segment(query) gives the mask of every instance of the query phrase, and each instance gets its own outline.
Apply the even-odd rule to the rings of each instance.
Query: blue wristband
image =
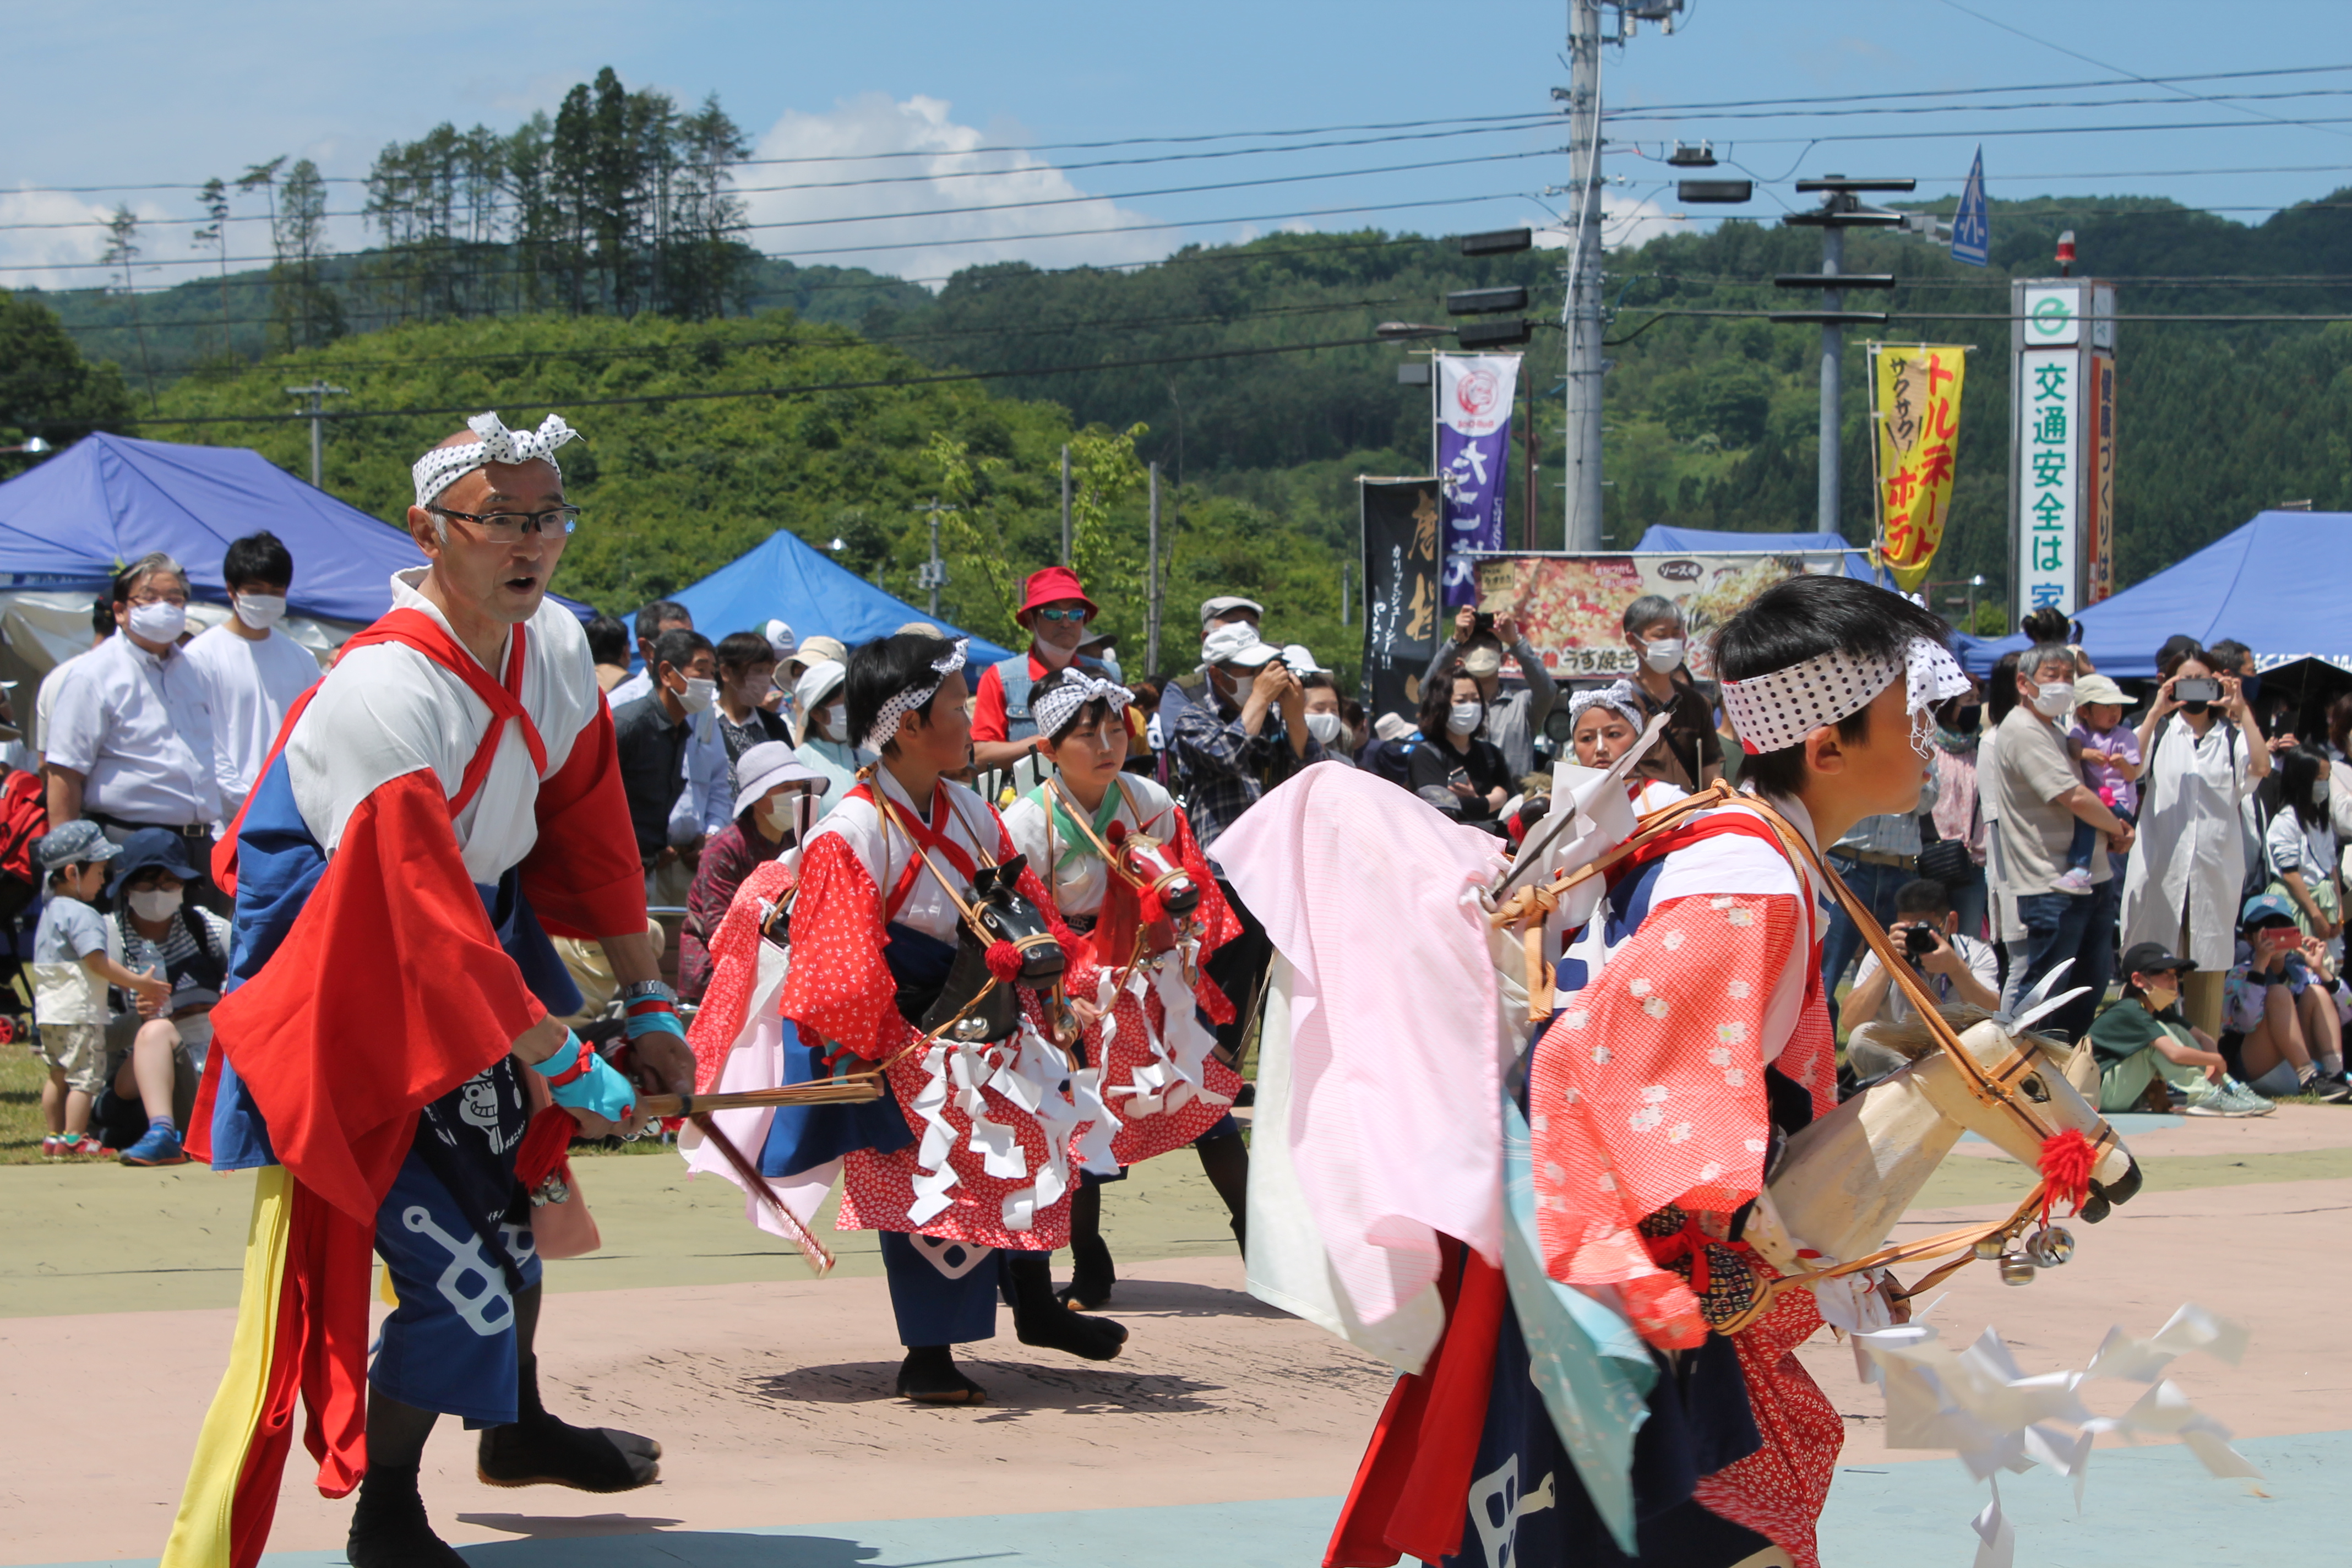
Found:
[[[548,1079],[551,1097],[558,1106],[585,1110],[613,1121],[622,1121],[633,1112],[635,1091],[630,1081],[568,1030],[567,1045],[544,1062],[528,1064]]]

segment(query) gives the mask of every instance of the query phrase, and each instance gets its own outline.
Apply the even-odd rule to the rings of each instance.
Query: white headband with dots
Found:
[[[463,474],[490,463],[514,464],[543,458],[554,466],[552,451],[578,436],[559,415],[550,414],[536,430],[509,430],[494,411],[469,418],[468,426],[479,438],[477,442],[434,448],[416,460],[412,468],[417,507],[428,507],[447,486]]]
[[[967,658],[968,639],[957,639],[949,653],[930,664],[934,678],[929,684],[899,692],[885,701],[866,736],[858,742],[862,749],[877,753],[894,738],[905,716],[921,708],[936,694],[946,677],[963,668]]]
[[[1860,658],[1838,649],[1747,680],[1726,680],[1721,687],[1723,705],[1748,754],[1761,754],[1796,745],[1812,730],[1840,721],[1865,708],[1900,673],[1906,673],[1906,709],[1916,723],[1942,701],[1969,689],[1969,679],[1945,646],[1922,637],[1911,639],[1903,661],[1874,656]]]
[[[1032,713],[1040,733],[1052,738],[1087,703],[1098,700],[1108,702],[1114,712],[1125,710],[1132,695],[1122,684],[1105,679],[1098,679],[1073,667],[1053,687],[1033,700]]]

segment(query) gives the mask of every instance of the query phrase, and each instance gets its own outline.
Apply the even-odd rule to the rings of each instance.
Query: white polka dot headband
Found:
[[[1623,679],[1611,685],[1577,693],[1570,700],[1570,707],[1571,728],[1589,710],[1597,707],[1607,707],[1625,718],[1637,732],[1644,727],[1645,721],[1638,708],[1631,683]]]
[[[1942,700],[1968,690],[1969,679],[1945,646],[1923,637],[1911,639],[1903,662],[1874,656],[1859,658],[1838,649],[1747,680],[1726,680],[1721,687],[1723,705],[1748,754],[1777,752],[1800,743],[1811,730],[1841,721],[1865,707],[1901,673],[1906,674],[1906,709],[1916,722]]]
[[[416,460],[412,468],[417,507],[428,507],[457,477],[490,463],[515,464],[541,458],[553,464],[552,451],[578,436],[559,415],[549,414],[536,431],[508,429],[494,411],[469,418],[468,426],[479,438],[478,442],[434,448]]]
[[[930,665],[934,679],[924,686],[902,691],[886,700],[866,736],[858,743],[862,749],[877,753],[895,737],[905,716],[923,707],[936,694],[946,677],[963,668],[967,659],[968,639],[956,639],[950,652]]]
[[[1075,714],[1097,699],[1108,702],[1114,711],[1123,710],[1132,696],[1125,687],[1109,679],[1097,678],[1075,668],[1066,670],[1057,683],[1032,700],[1032,715],[1041,734],[1050,737],[1060,731]]]

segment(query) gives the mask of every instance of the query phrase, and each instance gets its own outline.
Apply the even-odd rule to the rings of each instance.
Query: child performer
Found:
[[[783,1081],[808,1081],[846,1067],[883,1067],[892,1095],[877,1103],[782,1108],[774,1113],[758,1157],[763,1173],[807,1191],[821,1185],[839,1161],[845,1179],[838,1227],[878,1230],[905,1360],[896,1381],[899,1395],[928,1404],[982,1404],[985,1391],[956,1369],[950,1345],[993,1337],[999,1282],[1012,1302],[1019,1339],[1103,1362],[1118,1356],[1127,1336],[1121,1325],[1069,1313],[1053,1300],[1049,1254],[1067,1241],[1074,1161],[1110,1170],[1110,1118],[1093,1089],[1094,1075],[1071,1069],[1034,992],[1024,991],[1022,1021],[1003,1039],[973,1039],[950,1027],[933,1039],[916,1030],[947,984],[981,868],[1016,865],[1016,851],[992,806],[946,776],[966,763],[970,740],[963,643],[905,631],[852,650],[845,684],[848,731],[881,760],[809,836],[790,913],[791,963],[782,993]],[[1034,875],[1021,868],[1015,882],[1068,954],[1076,944]],[[1091,983],[1081,963],[1070,972],[1082,993]]]
[[[1692,1568],[1818,1563],[1814,1532],[1843,1435],[1841,1417],[1790,1353],[1823,1322],[1814,1289],[1784,1289],[1759,1316],[1748,1310],[1777,1270],[1760,1255],[1768,1248],[1790,1267],[1805,1237],[1790,1238],[1760,1196],[1788,1136],[1835,1106],[1835,1045],[1816,962],[1828,895],[1763,811],[1742,801],[1678,823],[1612,868],[1610,898],[1561,964],[1559,1008],[1528,1058],[1525,1094],[1536,1226],[1544,1273],[1620,1309],[1661,1366],[1631,1472],[1637,1558]],[[1894,595],[1844,577],[1810,576],[1775,585],[1724,626],[1715,646],[1726,705],[1747,752],[1741,787],[1818,850],[1864,816],[1911,809],[1930,764],[1934,707],[1967,686],[1937,618]],[[1427,1372],[1400,1384],[1326,1562],[1392,1562],[1396,1546],[1419,1540],[1431,1561],[1507,1560],[1528,1566],[1622,1561],[1570,1454],[1534,1385],[1515,1292],[1485,1316],[1457,1310]],[[1856,1278],[1820,1288],[1840,1320],[1883,1325],[1886,1305]],[[1473,1383],[1485,1413],[1472,1456],[1432,1466],[1431,1447],[1471,1447],[1461,1422],[1407,1415],[1455,1410],[1470,1398],[1454,1383]],[[1383,1485],[1388,1477],[1456,1477],[1445,1496]],[[1491,1497],[1513,1475],[1524,1501],[1497,1521]],[[1461,1289],[1466,1303],[1481,1282],[1475,1257]]]
[[[1571,744],[1576,762],[1583,767],[1608,769],[1639,742],[1646,724],[1639,700],[1630,682],[1620,680],[1612,685],[1579,692],[1570,700]],[[1646,815],[1688,795],[1688,780],[1663,735],[1635,766],[1625,785],[1635,812]]]
[[[1123,773],[1129,745],[1127,688],[1076,669],[1038,683],[1030,705],[1051,775],[1005,811],[1006,832],[1050,890],[1064,921],[1087,937],[1100,975],[1096,991],[1073,1001],[1085,1026],[1084,1059],[1101,1069],[1102,1096],[1121,1124],[1112,1147],[1122,1167],[1192,1142],[1241,1235],[1247,1178],[1247,1152],[1228,1110],[1239,1077],[1211,1053],[1216,1042],[1195,1005],[1213,1023],[1231,1019],[1232,1005],[1202,971],[1202,961],[1241,929],[1199,852],[1184,814],[1166,790],[1147,776]],[[1085,1177],[1072,1205],[1073,1279],[1059,1297],[1073,1309],[1094,1310],[1108,1301],[1116,1277],[1112,1259],[1100,1236],[1101,1184],[1120,1177]],[[1137,835],[1157,840],[1169,871],[1180,871],[1200,901],[1183,914],[1157,913],[1161,890],[1139,886],[1135,872],[1107,861]]]

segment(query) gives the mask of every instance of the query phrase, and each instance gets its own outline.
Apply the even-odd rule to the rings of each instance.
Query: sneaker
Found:
[[[2303,1081],[2301,1088],[2303,1093],[2313,1097],[2324,1103],[2343,1103],[2352,1100],[2352,1084],[2340,1075],[2331,1076],[2315,1073]]]
[[[62,1134],[50,1133],[44,1136],[41,1144],[41,1155],[44,1160],[53,1161],[63,1158],[68,1150]]]
[[[2221,1103],[2231,1108],[2226,1113],[2240,1116],[2263,1116],[2273,1113],[2277,1108],[2275,1102],[2234,1078],[2225,1078],[2221,1088]]]
[[[2085,896],[2093,893],[2095,884],[2088,868],[2071,868],[2055,880],[2053,890],[2063,894]]]
[[[175,1129],[170,1123],[159,1121],[151,1123],[145,1133],[130,1148],[121,1152],[121,1163],[127,1166],[153,1167],[187,1163],[188,1157],[182,1146]]]
[[[104,1148],[100,1135],[94,1131],[85,1133],[76,1142],[65,1147],[61,1157],[68,1159],[108,1158],[110,1152]]]

